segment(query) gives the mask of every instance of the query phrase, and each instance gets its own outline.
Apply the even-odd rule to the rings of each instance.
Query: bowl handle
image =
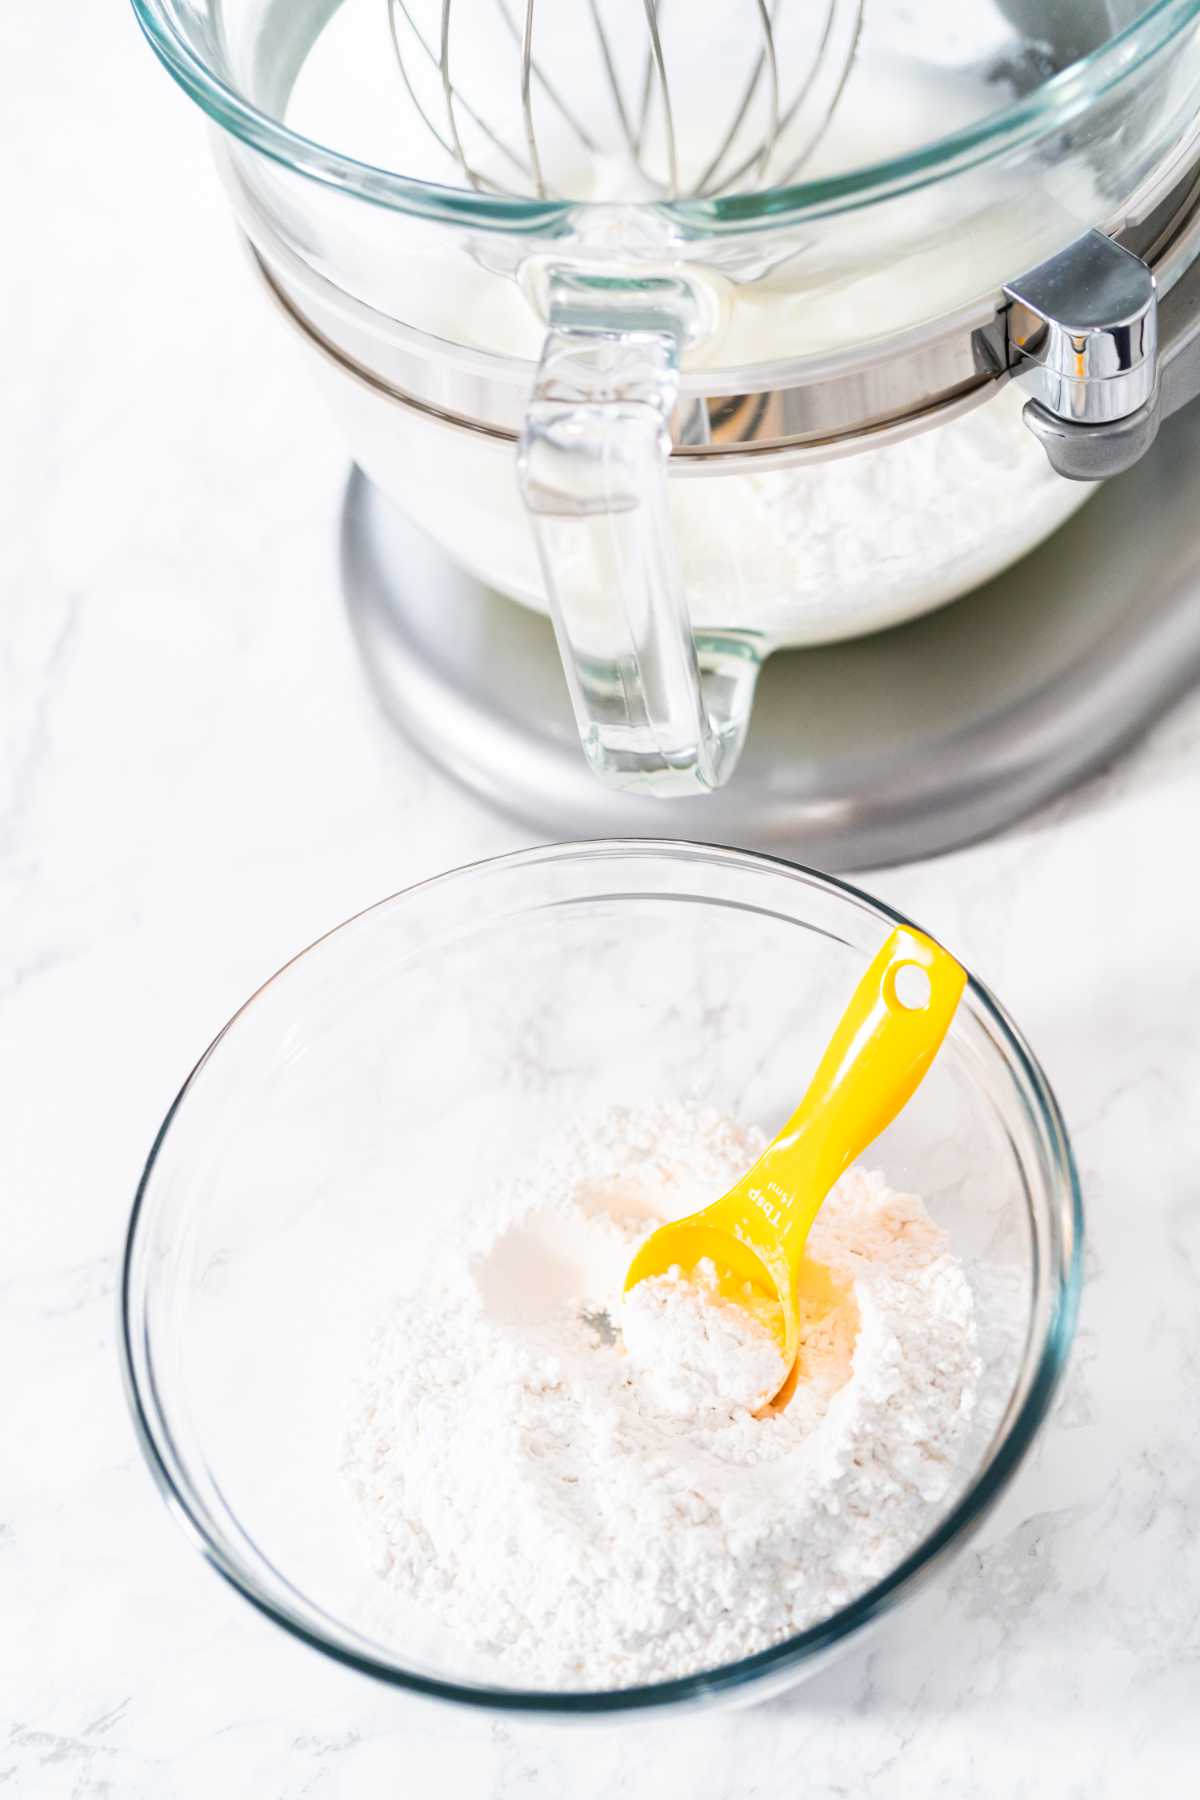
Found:
[[[573,273],[549,285],[548,331],[517,454],[521,491],[529,513],[584,752],[594,772],[610,784],[665,795],[707,792],[727,782],[742,749],[761,657],[754,633],[692,631],[670,516],[667,468],[687,318],[678,281],[592,279]]]

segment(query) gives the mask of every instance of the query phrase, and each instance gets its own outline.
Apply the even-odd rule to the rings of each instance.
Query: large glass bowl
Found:
[[[615,841],[540,848],[461,870],[390,898],[333,931],[274,975],[233,1019],[190,1075],[154,1144],[132,1214],[123,1282],[123,1346],[132,1405],[148,1461],[171,1506],[212,1566],[266,1615],[321,1651],[396,1686],[499,1710],[582,1715],[769,1694],[806,1676],[916,1589],[965,1542],[1015,1471],[1044,1417],[1071,1339],[1079,1278],[1081,1207],[1063,1122],[1040,1068],[996,1001],[972,979],[948,1041],[917,1097],[869,1155],[896,1187],[916,1190],[951,1236],[975,1291],[985,1375],[966,1477],[913,1553],[866,1594],[810,1629],[744,1660],[670,1682],[613,1691],[514,1690],[480,1652],[416,1612],[402,1619],[383,1608],[338,1471],[355,1372],[388,1299],[419,1281],[431,1239],[452,1240],[488,1185],[530,1170],[555,1127],[618,1102],[700,1100],[773,1130],[789,1112],[848,993],[898,916],[851,888],[803,869],[738,852],[654,841]]]
[[[710,300],[708,328],[691,359],[707,367],[739,372],[869,342],[978,298],[1097,224],[1116,230],[1128,200],[1194,130],[1200,81],[1200,0],[965,0],[915,7],[904,0],[868,0],[847,86],[815,154],[787,184],[702,198],[667,198],[615,209],[574,190],[540,199],[473,190],[424,123],[408,130],[415,112],[392,54],[386,0],[132,0],[141,26],[165,67],[224,134],[241,222],[270,259],[288,252],[342,293],[430,338],[429,353],[470,373],[479,354],[537,362],[543,338],[536,271],[541,261],[681,259]],[[600,130],[607,84],[593,35],[582,31],[575,60],[550,72],[575,77],[589,130]],[[746,19],[745,43],[754,45],[755,0],[710,0],[704,22]],[[518,83],[505,66],[481,99],[489,120],[506,117]],[[491,0],[450,0],[462,29],[495,8]],[[741,88],[741,70],[730,71],[714,137]]]

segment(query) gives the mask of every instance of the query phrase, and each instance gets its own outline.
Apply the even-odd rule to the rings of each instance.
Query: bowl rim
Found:
[[[272,1596],[211,1537],[194,1496],[174,1475],[162,1443],[171,1436],[156,1392],[139,1381],[134,1352],[134,1259],[155,1166],[172,1125],[198,1076],[241,1017],[292,967],[333,937],[388,906],[434,887],[551,861],[599,855],[658,856],[780,872],[846,900],[888,925],[920,928],[904,914],[849,882],[785,858],[691,840],[641,837],[583,839],[544,844],[479,859],[412,883],[358,911],[305,945],[256,988],[219,1031],[184,1080],[153,1140],[132,1204],[118,1281],[118,1347],[126,1396],[140,1448],[167,1508],[210,1566],[253,1607],[295,1638],[361,1674],[412,1693],[505,1714],[596,1716],[684,1707],[774,1677],[781,1686],[790,1671],[848,1644],[861,1630],[908,1598],[981,1523],[1018,1470],[1048,1410],[1074,1337],[1081,1283],[1084,1224],[1082,1198],[1075,1161],[1060,1108],[1044,1071],[1008,1014],[983,983],[968,971],[967,988],[1034,1095],[1034,1123],[1050,1156],[1064,1225],[1064,1251],[1050,1315],[1024,1400],[993,1454],[938,1526],[880,1581],[826,1619],[762,1651],[709,1670],[625,1688],[566,1690],[506,1687],[423,1674],[324,1636],[311,1622]]]
[[[777,226],[858,209],[996,159],[1030,141],[1061,130],[1136,72],[1200,14],[1200,0],[1156,0],[1101,44],[1018,99],[975,122],[902,155],[834,177],[705,199],[652,202],[649,208],[676,222],[685,232],[706,234]],[[282,166],[374,204],[445,223],[556,236],[601,203],[497,196],[418,179],[351,157],[295,131],[257,106],[209,65],[179,21],[177,0],[132,0],[133,11],[152,48],[174,79],[217,125]]]

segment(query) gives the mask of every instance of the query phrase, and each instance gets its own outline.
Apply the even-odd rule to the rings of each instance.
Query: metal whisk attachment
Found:
[[[446,160],[446,180],[462,178],[476,191],[528,198],[629,200],[700,198],[794,181],[825,133],[849,77],[859,38],[864,0],[605,0],[460,0],[387,0],[391,40],[406,94]]]

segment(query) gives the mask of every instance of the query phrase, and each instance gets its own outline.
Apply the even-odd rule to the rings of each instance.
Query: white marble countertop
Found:
[[[1076,1353],[1050,1428],[983,1535],[944,1581],[866,1649],[784,1700],[659,1728],[520,1730],[392,1694],[323,1661],[261,1620],[210,1574],[168,1518],[142,1465],[125,1411],[114,1346],[114,1279],[123,1226],[145,1151],[184,1071],[234,1007],[287,954],[368,901],[450,865],[530,840],[439,778],[393,735],[366,696],[339,602],[333,541],[344,456],[241,265],[196,117],[158,69],[119,7],[6,9],[3,138],[8,248],[0,666],[0,1198],[4,1227],[0,1344],[6,1404],[0,1463],[0,1789],[40,1800],[314,1800],[441,1793],[449,1800],[645,1800],[668,1792],[715,1800],[772,1794],[904,1796],[1127,1795],[1181,1790],[1200,1758],[1200,1195],[1194,1120],[1200,1070],[1196,807],[1200,806],[1200,698],[1183,705],[1103,780],[993,844],[867,882],[951,943],[1010,1004],[1056,1083],[1078,1151],[1089,1216],[1087,1283]]]

